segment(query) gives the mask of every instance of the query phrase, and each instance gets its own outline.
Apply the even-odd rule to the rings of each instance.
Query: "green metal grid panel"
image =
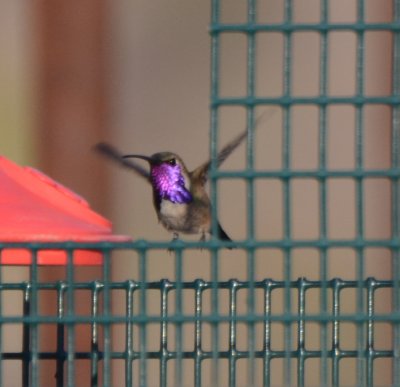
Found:
[[[197,386],[238,386],[244,371],[247,385],[274,386],[274,366],[280,361],[284,372],[279,385],[307,386],[309,373],[318,373],[318,384],[324,386],[341,386],[342,363],[348,359],[354,360],[354,386],[377,386],[381,383],[374,379],[375,363],[383,359],[391,359],[387,368],[392,386],[400,386],[400,295],[399,291],[400,265],[399,258],[400,236],[400,148],[400,74],[400,0],[393,1],[394,17],[391,23],[366,23],[364,19],[364,1],[357,0],[357,22],[345,24],[329,23],[328,0],[321,0],[321,22],[313,24],[298,24],[293,21],[293,0],[284,0],[284,22],[277,24],[259,24],[257,17],[257,4],[255,0],[247,0],[247,23],[229,24],[220,22],[220,1],[213,0],[211,16],[212,74],[211,97],[211,154],[216,156],[220,108],[226,106],[245,106],[248,125],[252,129],[255,119],[255,106],[279,105],[283,111],[283,168],[275,171],[254,170],[253,132],[249,133],[247,149],[247,170],[231,172],[211,170],[211,199],[217,204],[218,179],[244,179],[247,185],[247,239],[236,243],[247,252],[247,281],[220,281],[219,251],[224,245],[215,240],[204,242],[162,242],[140,241],[122,244],[0,244],[0,249],[22,247],[31,249],[33,257],[29,281],[22,283],[6,283],[0,280],[0,290],[2,303],[12,291],[20,294],[23,306],[22,314],[9,316],[0,311],[1,347],[7,326],[14,324],[21,326],[22,347],[18,352],[1,349],[0,386],[5,386],[4,377],[5,368],[10,361],[21,364],[21,386],[40,386],[40,374],[47,368],[52,368],[57,386],[79,386],[76,370],[79,361],[89,361],[90,385],[112,386],[112,370],[117,362],[122,362],[127,386],[149,386],[152,374],[157,373],[160,386],[192,385]],[[334,104],[349,105],[356,109],[356,164],[353,170],[330,170],[327,166],[327,109]],[[357,69],[356,92],[355,96],[333,97],[328,94],[328,38],[331,31],[353,31],[357,40]],[[313,31],[320,34],[320,88],[318,97],[293,97],[291,90],[292,68],[291,64],[292,38],[295,31]],[[390,32],[393,37],[393,75],[392,94],[385,96],[365,96],[364,91],[364,34],[376,30]],[[316,106],[319,111],[319,169],[300,171],[291,169],[291,109],[299,104]],[[280,32],[284,39],[284,89],[281,97],[263,98],[256,96],[256,39],[258,32]],[[363,160],[364,128],[363,110],[366,104],[377,104],[389,106],[392,112],[391,168],[377,170],[365,169]],[[254,228],[255,218],[254,184],[257,179],[280,179],[283,185],[284,233],[282,240],[256,240]],[[247,94],[243,97],[220,97],[220,36],[231,33],[243,33],[247,40]],[[319,238],[312,240],[297,240],[292,237],[291,182],[295,178],[311,178],[319,182]],[[351,179],[355,183],[357,231],[354,239],[331,239],[328,233],[328,181],[336,178]],[[390,181],[392,200],[391,206],[392,236],[387,239],[366,239],[364,231],[364,179],[368,177],[381,177]],[[65,249],[69,255],[65,278],[57,282],[39,282],[36,256],[38,249]],[[102,279],[82,283],[75,280],[75,269],[72,263],[73,251],[78,248],[102,250],[105,258]],[[284,253],[284,280],[268,279],[256,281],[255,251],[260,248],[278,249]],[[356,254],[356,278],[352,281],[329,277],[327,253],[331,247],[352,249]],[[319,280],[292,279],[292,251],[299,247],[310,247],[319,251]],[[392,254],[392,280],[365,278],[365,249],[371,247],[387,248]],[[209,250],[211,255],[211,280],[183,281],[183,266],[186,254],[198,247]],[[148,255],[153,250],[172,248],[175,255],[175,280],[148,281]],[[111,264],[113,255],[120,250],[127,250],[138,257],[138,278],[121,282],[111,282]],[[40,343],[40,329],[48,326],[56,327],[55,350],[42,351]],[[51,315],[42,315],[38,305],[43,292],[50,292],[57,298],[57,310]],[[375,338],[379,324],[386,324],[392,335],[392,345],[383,349],[375,347]],[[76,314],[76,298],[79,291],[88,292],[92,309],[86,314]],[[85,350],[77,349],[76,330],[81,324],[91,328]],[[114,349],[111,332],[113,328],[125,330],[124,349]],[[112,312],[111,298],[116,291],[125,301],[124,314]],[[354,327],[355,345],[349,347],[341,334],[348,323]],[[148,346],[151,326],[159,331],[159,346],[153,350]],[[155,291],[159,300],[159,313],[148,312],[148,300]],[[392,307],[389,313],[380,313],[376,311],[383,298],[392,297]],[[310,312],[306,306],[315,290],[320,301],[318,312]],[[354,299],[355,310],[345,312],[342,305],[349,289]],[[313,346],[308,341],[308,326],[318,331],[319,343]],[[184,312],[183,297],[191,297],[192,313]],[[241,312],[242,294],[246,300],[246,313]],[[283,345],[273,344],[276,336],[283,337]],[[52,360],[49,367],[40,366],[44,360]],[[262,298],[261,310],[255,301]],[[192,329],[192,334],[185,334],[187,326]],[[275,311],[276,303],[282,307],[280,312]],[[315,359],[314,367],[307,367]]]

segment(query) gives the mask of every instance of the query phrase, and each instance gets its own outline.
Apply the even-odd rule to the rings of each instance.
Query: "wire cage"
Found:
[[[295,1],[281,0],[282,17],[280,22],[270,22],[261,15],[268,10],[268,2],[247,0],[242,21],[233,23],[223,17],[228,4],[211,0],[211,111],[210,152],[217,155],[221,112],[226,106],[245,107],[248,129],[246,167],[236,171],[218,170],[212,164],[210,174],[210,188],[214,219],[218,212],[218,183],[224,180],[242,180],[246,187],[246,238],[234,242],[235,248],[243,254],[243,279],[226,278],[221,267],[221,253],[228,243],[214,239],[204,242],[179,241],[167,242],[142,240],[120,243],[0,243],[1,253],[14,248],[29,250],[32,260],[28,282],[0,281],[0,361],[0,386],[6,386],[5,375],[16,368],[16,386],[41,386],[44,373],[50,374],[53,385],[62,386],[253,386],[400,386],[399,280],[400,274],[400,125],[400,0],[391,1],[391,18],[383,21],[367,17],[370,1],[354,0],[356,19],[348,22],[336,22],[330,13],[331,1],[320,0],[318,21],[303,23],[293,18]],[[260,143],[254,129],[258,110],[269,106],[279,109],[281,120],[280,164],[278,168],[255,168],[255,149],[267,151],[270,144]],[[262,214],[256,198],[258,182],[278,182],[283,232],[276,238],[260,237],[255,223]],[[295,55],[298,34],[317,36],[317,79],[315,95],[304,95],[293,87],[293,79],[299,76]],[[224,91],[224,38],[232,35],[245,39],[245,93],[238,95]],[[336,95],[332,75],[336,67],[331,58],[341,53],[332,49],[334,33],[348,33],[353,40],[354,76],[353,92],[348,95]],[[314,108],[317,130],[313,132],[316,168],[298,168],[293,161],[299,135],[295,130],[297,109]],[[387,93],[375,93],[366,87],[372,70],[365,65],[369,52],[369,37],[375,33],[384,33],[388,40]],[[265,69],[259,59],[263,37],[268,38],[271,33],[282,42],[277,53],[266,52],[267,57],[278,56],[281,64],[281,94],[263,95],[259,82]],[[64,250],[67,256],[65,270],[58,281],[41,281],[37,255],[44,250]],[[80,281],[73,259],[75,250],[99,250],[103,255],[103,263],[97,279]],[[299,220],[309,209],[299,212],[296,196],[300,193],[316,196],[316,234],[298,237]],[[342,163],[347,150],[333,148],[335,126],[330,117],[341,114],[350,109],[353,126],[339,131],[341,136],[348,136],[351,164]],[[199,248],[208,253],[209,273],[208,278],[186,279],[184,269],[189,256]],[[154,251],[169,259],[172,276],[153,279],[148,259]],[[137,266],[136,276],[120,281],[113,280],[111,265],[118,259],[131,259]],[[331,231],[332,219],[346,217],[347,206],[339,208],[336,202],[351,203],[353,233],[349,235]],[[371,144],[371,131],[386,139],[386,165],[370,163],[366,151],[375,152],[382,144]],[[10,294],[19,294],[20,314],[5,314],[3,306]],[[377,221],[378,213],[383,216],[389,231],[372,233],[368,225]],[[281,273],[259,270],[259,259],[279,263]],[[369,123],[369,109],[383,108],[386,119]],[[312,262],[312,270],[297,270],[303,261],[296,256],[302,250]],[[5,344],[11,326],[19,327],[19,337]],[[51,298],[52,311],[43,312],[43,295]],[[78,305],[83,298],[89,299],[89,309],[81,310]],[[338,164],[331,163],[330,152],[340,152]],[[371,184],[387,194],[382,197],[370,190]],[[50,337],[51,346],[42,345],[45,336]],[[115,299],[123,300],[118,309],[112,304]],[[312,188],[300,185],[302,181],[312,182]],[[376,212],[367,212],[372,200]],[[389,269],[384,275],[380,268],[386,265]],[[122,375],[118,382],[113,381],[115,374]]]

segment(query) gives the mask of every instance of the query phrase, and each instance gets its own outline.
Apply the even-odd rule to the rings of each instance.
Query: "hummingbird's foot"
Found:
[[[173,232],[173,237],[171,241],[171,243],[178,240],[179,238],[179,234],[177,232]],[[175,250],[171,247],[169,247],[168,250],[169,253],[171,253]]]
[[[206,233],[204,232],[202,232],[201,236],[199,241],[202,242],[206,242]],[[201,252],[203,249],[203,247],[200,247]]]

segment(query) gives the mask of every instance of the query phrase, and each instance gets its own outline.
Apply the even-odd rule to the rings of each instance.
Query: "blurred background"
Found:
[[[150,187],[133,174],[108,163],[91,150],[98,141],[109,141],[124,152],[148,154],[164,150],[177,151],[191,170],[209,157],[210,43],[208,28],[210,21],[210,2],[177,0],[49,1],[3,0],[0,4],[0,136],[0,154],[20,164],[34,166],[86,198],[94,209],[113,221],[115,232],[130,235],[135,239],[168,240],[172,237],[158,224],[152,204]],[[320,91],[320,38],[318,33],[304,31],[293,34],[291,78],[292,96],[318,96]],[[356,155],[356,114],[352,105],[328,106],[328,135],[327,168],[354,170]],[[328,95],[353,96],[356,92],[356,66],[357,40],[354,31],[334,31],[329,35]],[[311,170],[319,167],[319,118],[317,106],[297,104],[292,110],[291,169]],[[391,95],[392,89],[392,35],[380,30],[365,33],[365,79],[363,92],[369,96]],[[391,112],[387,105],[366,105],[363,113],[364,137],[363,167],[374,169],[390,168]],[[257,38],[256,88],[257,96],[282,96],[284,86],[283,37],[279,32],[261,33]],[[237,98],[246,95],[247,69],[247,36],[233,33],[221,36],[220,95]],[[328,183],[328,238],[353,239],[357,231],[355,184],[351,179],[336,179]],[[278,180],[261,180],[256,182],[256,237],[263,240],[281,239],[284,234],[282,183]],[[311,179],[300,179],[292,184],[292,239],[316,239],[320,236],[318,183]],[[371,177],[365,181],[364,236],[375,240],[391,237],[390,181]],[[247,238],[246,187],[244,180],[223,180],[218,185],[219,218],[225,230],[235,241]],[[282,113],[278,105],[257,130],[255,145],[256,168],[262,170],[282,169]],[[233,106],[220,109],[219,142],[220,147],[246,127],[246,112],[243,107]],[[328,251],[329,278],[355,279],[356,255],[354,250],[341,248]],[[283,279],[283,254],[280,250],[260,249],[256,255],[257,278]],[[292,279],[302,276],[312,279],[319,279],[319,252],[315,249],[298,249],[293,251]],[[390,279],[391,253],[383,248],[365,249],[365,276]],[[210,279],[210,259],[207,251],[186,251],[184,258],[184,280]],[[174,257],[162,251],[150,251],[148,259],[148,280],[175,279]],[[246,279],[246,252],[238,250],[221,252],[221,280],[233,278]],[[357,2],[353,0],[330,1],[329,21],[333,23],[351,23],[357,21]],[[365,0],[365,22],[384,23],[393,20],[392,1]],[[318,23],[320,19],[320,0],[293,2],[293,21],[297,23]],[[137,279],[137,258],[130,253],[117,255],[113,262],[113,280]],[[257,17],[259,23],[279,23],[284,21],[284,0],[259,1]],[[229,23],[246,22],[246,2],[241,0],[221,1],[221,21]],[[245,145],[224,163],[223,169],[239,170],[245,167]],[[3,268],[3,281],[18,281],[29,276],[28,268]],[[62,268],[41,268],[40,273],[42,280],[56,280],[65,275]],[[77,279],[100,278],[101,270],[87,268],[76,271]],[[20,313],[21,301],[8,299],[2,302],[9,314]],[[383,348],[391,345],[391,334],[386,325],[377,336]],[[390,363],[383,363],[377,374],[383,384],[390,382],[387,370]],[[115,297],[112,305],[116,313],[124,313],[124,302]],[[115,386],[121,385],[123,373],[117,366],[114,371]],[[116,348],[125,340],[116,327],[114,334]],[[348,329],[343,338],[355,343],[355,329]],[[43,312],[51,313],[55,303],[43,301]],[[349,311],[355,306],[355,292],[347,299]],[[381,306],[383,312],[391,309],[388,295]],[[355,376],[350,372],[344,382],[350,386]],[[14,381],[16,372],[12,367],[7,370]],[[309,384],[318,385],[318,375]],[[82,386],[87,374],[82,371]],[[88,308],[82,300],[82,311]],[[158,301],[152,306],[158,311]]]

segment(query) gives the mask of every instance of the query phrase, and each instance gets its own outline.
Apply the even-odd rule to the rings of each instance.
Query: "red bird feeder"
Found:
[[[0,242],[90,242],[126,242],[131,240],[129,236],[112,235],[111,222],[90,209],[89,205],[84,199],[39,171],[29,167],[21,167],[0,155]],[[32,252],[27,248],[21,248],[5,247],[1,252],[0,263],[7,265],[26,265],[32,263]],[[41,265],[65,265],[67,261],[67,251],[62,249],[40,249],[37,256],[37,263]],[[100,251],[82,248],[73,250],[73,262],[77,265],[102,265],[102,255]]]

